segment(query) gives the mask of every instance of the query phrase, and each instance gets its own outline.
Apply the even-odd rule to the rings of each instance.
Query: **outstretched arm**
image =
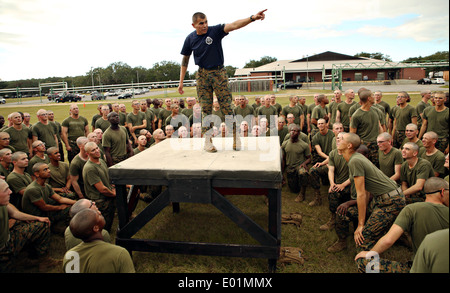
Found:
[[[231,31],[239,29],[247,25],[253,21],[256,20],[262,20],[265,18],[265,14],[263,13],[268,9],[265,9],[252,16],[247,18],[235,21],[232,23],[226,24],[224,28],[224,32],[227,33],[231,32]]]

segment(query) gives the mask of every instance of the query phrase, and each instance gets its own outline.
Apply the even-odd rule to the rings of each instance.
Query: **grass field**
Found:
[[[332,255],[325,250],[336,241],[337,237],[334,231],[320,231],[319,226],[325,223],[329,218],[328,201],[326,197],[327,186],[322,187],[323,204],[318,207],[309,207],[308,202],[312,200],[313,192],[309,186],[307,190],[307,200],[302,203],[295,203],[296,194],[291,193],[286,185],[282,188],[282,213],[299,212],[303,214],[303,223],[298,227],[291,225],[282,225],[282,231],[281,246],[293,246],[303,249],[305,261],[303,265],[294,264],[278,266],[278,273],[356,273],[356,266],[353,259],[356,253],[353,237],[348,237],[348,249]],[[179,214],[173,214],[171,208],[167,207],[140,231],[135,237],[152,239],[245,244],[257,244],[254,240],[234,224],[212,205],[196,204],[181,204],[181,210]],[[267,272],[267,260],[263,259],[217,257],[134,252],[133,257],[137,272],[146,273],[263,273]],[[235,195],[226,197],[262,227],[267,227],[267,207],[262,196],[246,196]],[[0,114],[6,118],[8,114],[14,111],[30,112],[32,118],[31,122],[35,123],[37,119],[35,113],[41,108],[54,111],[56,120],[60,122],[68,116],[69,104],[50,104],[30,106],[8,104],[0,106]],[[331,91],[299,90],[277,92],[277,100],[282,106],[287,105],[289,95],[294,94],[306,96],[307,105],[313,102],[313,93],[318,92],[323,92],[331,97]],[[412,252],[406,247],[396,244],[381,257],[399,260],[409,260]],[[53,257],[62,259],[65,252],[63,236],[52,235],[51,253]],[[96,111],[97,101],[96,102],[78,103],[80,110],[80,115],[85,116],[89,122]],[[26,264],[26,255],[22,254],[19,258],[23,263],[22,272],[36,272],[36,268],[29,268]],[[394,106],[397,93],[384,93],[384,100]],[[411,104],[416,105],[420,99],[420,94],[411,92]],[[254,95],[263,95],[267,93],[240,93],[249,96],[250,104],[254,102]],[[175,94],[159,95],[150,98],[179,97]],[[195,89],[187,89],[185,96],[195,96]],[[141,200],[137,208],[137,212],[143,209],[147,204]],[[131,100],[118,100],[126,105],[129,112]],[[117,222],[113,224],[112,238],[114,238],[117,226]],[[104,103],[115,101],[108,98]],[[54,270],[50,272],[59,272],[62,270]]]

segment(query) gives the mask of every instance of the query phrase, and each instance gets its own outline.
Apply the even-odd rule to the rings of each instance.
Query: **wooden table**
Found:
[[[281,239],[281,186],[282,182],[281,155],[278,136],[260,137],[242,138],[242,151],[232,151],[232,138],[214,138],[213,142],[217,149],[218,153],[208,153],[203,150],[204,139],[198,138],[179,139],[175,138],[168,139],[124,161],[109,168],[110,179],[116,187],[119,224],[116,240],[116,244],[124,247],[130,251],[142,251],[205,255],[264,258],[268,259],[269,271],[274,273],[279,252]],[[212,204],[256,240],[260,245],[205,243],[132,238],[137,232],[170,203],[195,203]],[[264,229],[246,215],[223,196],[229,194],[265,194],[268,198],[268,230]],[[168,187],[134,218],[129,222],[129,215],[126,185],[159,185]],[[173,204],[175,210],[178,206]]]

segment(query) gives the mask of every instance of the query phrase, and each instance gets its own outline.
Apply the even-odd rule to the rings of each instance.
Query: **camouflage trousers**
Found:
[[[349,235],[349,229],[350,223],[357,223],[358,217],[358,210],[356,204],[355,205],[348,207],[345,213],[344,214],[336,213],[336,219],[335,230],[337,235],[339,239],[346,239]]]
[[[197,88],[197,93],[204,117],[206,117],[212,114],[214,94],[215,93],[221,110],[225,117],[234,114],[231,107],[232,101],[232,95],[229,89],[228,83],[228,79],[226,71],[224,68],[207,70],[208,69],[199,68],[196,78]],[[213,122],[216,127],[219,127],[221,120],[217,115],[218,121],[204,121],[202,128],[202,133],[204,133],[210,129]]]
[[[368,158],[375,166],[379,168],[379,161],[378,146],[376,141],[372,142],[363,142],[363,143],[368,149]]]
[[[394,137],[393,142],[393,146],[399,149],[403,141],[406,137],[405,131],[403,130],[396,130],[395,134],[393,135]]]
[[[337,210],[338,206],[345,202],[349,201],[351,198],[351,185],[347,185],[342,191],[336,191],[330,192],[328,193],[329,207],[330,212],[334,214]]]
[[[412,266],[412,261],[407,261],[403,262],[397,261],[393,261],[386,259],[382,259],[378,257],[380,256],[375,257],[371,256],[366,258],[360,258],[356,260],[357,265],[358,269],[358,272],[363,273],[370,273],[374,272],[385,273],[409,273]]]
[[[441,151],[441,152],[445,153],[445,151],[449,144],[449,140],[447,136],[446,138],[440,138],[438,139],[436,145],[435,143],[435,147]]]
[[[112,161],[114,165],[119,163],[127,159],[128,157],[128,155],[124,155],[124,156],[115,157],[111,157]]]
[[[309,174],[307,170],[302,167],[298,166],[293,168],[289,168],[286,170],[286,174],[289,190],[294,193],[298,193],[300,190],[302,186],[306,186],[309,178]]]
[[[374,208],[366,222],[362,232],[364,239],[363,243],[359,246],[357,248],[358,251],[363,251],[370,250],[376,243],[390,228],[398,215],[405,205],[405,199],[403,195],[401,196],[392,196],[384,199],[380,196],[378,196],[373,199],[374,203]]]
[[[10,229],[10,238],[3,248],[0,248],[0,272],[10,272],[13,268],[13,263],[14,259],[25,246],[29,246],[34,249],[33,256],[38,257],[45,255],[48,251],[50,242],[50,234],[49,224],[37,221],[28,223],[27,222],[17,221]]]
[[[328,169],[327,165],[323,165],[325,166],[316,167],[312,167],[309,172],[310,178],[310,184],[313,189],[320,189],[321,183],[321,178],[323,183],[324,182],[328,180]]]
[[[70,151],[67,151],[69,164],[73,159],[80,151],[80,150],[76,142],[76,140],[70,140],[69,138],[69,145],[71,148],[72,149]]]

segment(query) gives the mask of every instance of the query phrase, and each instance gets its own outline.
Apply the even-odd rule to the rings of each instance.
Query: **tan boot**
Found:
[[[204,150],[212,153],[217,152],[217,150],[213,144],[212,141],[212,137],[209,135],[205,135],[205,139]]]
[[[346,249],[347,248],[347,244],[345,239],[339,239],[331,246],[327,249],[328,252],[333,253],[339,252]]]
[[[320,226],[319,229],[323,231],[329,230],[334,228],[335,227],[336,219],[336,215],[333,213],[332,213],[328,222]]]
[[[320,195],[320,190],[315,190],[314,193],[314,200],[309,203],[309,206],[313,207],[314,206],[318,206],[322,204],[321,193]]]
[[[233,150],[238,151],[241,149],[241,142],[240,137],[237,131],[237,128],[236,123],[233,123]]]
[[[297,202],[303,202],[305,200],[306,194],[306,186],[302,186],[300,191],[298,195],[295,199],[294,201]]]

